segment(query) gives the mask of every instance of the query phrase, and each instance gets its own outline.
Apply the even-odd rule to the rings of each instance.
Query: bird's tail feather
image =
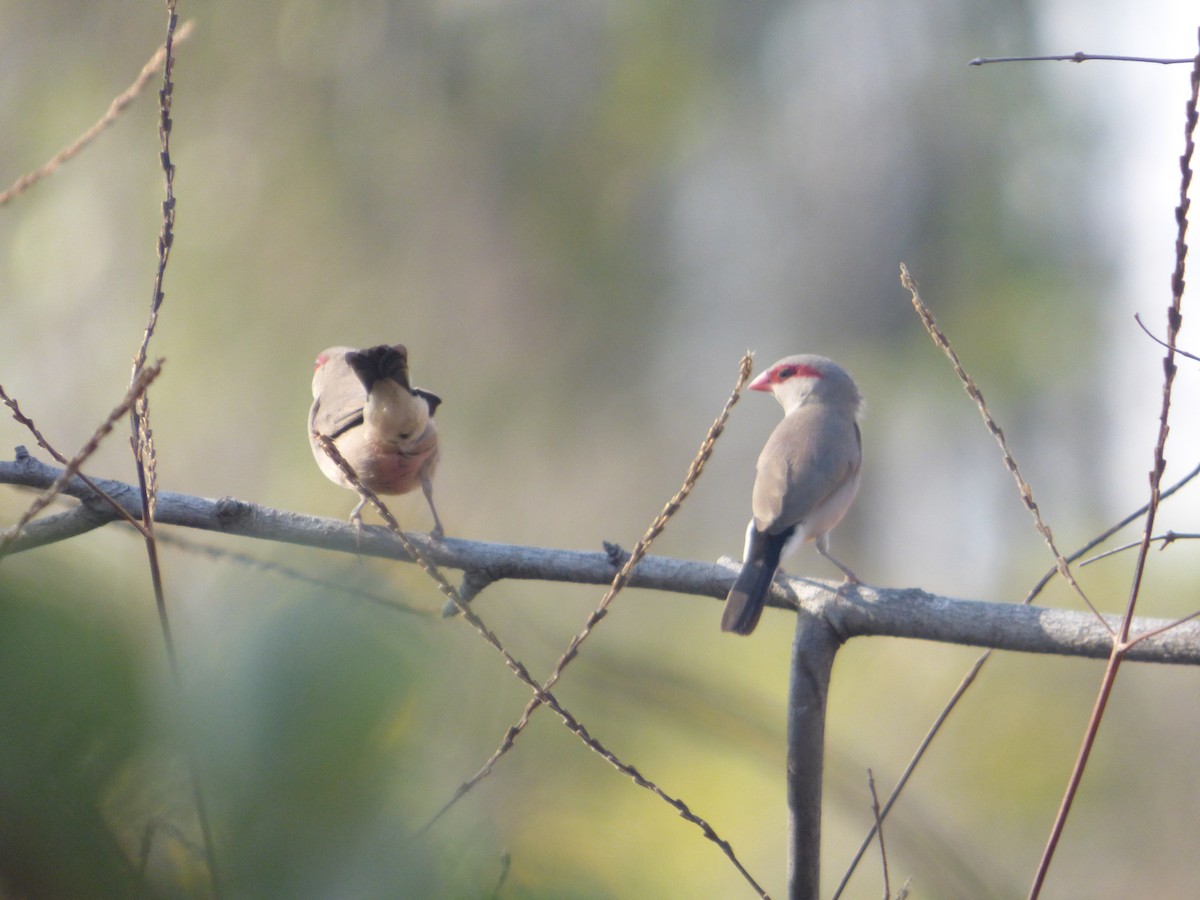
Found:
[[[749,542],[747,558],[728,595],[722,619],[722,631],[745,635],[750,634],[757,625],[779,564],[782,547],[786,540],[786,535],[762,535],[754,534]]]
[[[382,345],[363,350],[347,352],[346,360],[363,384],[368,393],[377,381],[390,378],[405,388],[411,390],[408,380],[407,359],[407,350],[401,345],[392,346]]]

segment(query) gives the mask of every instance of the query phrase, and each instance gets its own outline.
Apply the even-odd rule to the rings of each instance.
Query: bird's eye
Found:
[[[796,369],[791,366],[787,366],[780,369],[777,374],[777,378],[781,381],[786,380],[792,377],[796,374]]]
[[[318,369],[328,361],[328,357],[321,353],[316,359],[314,363],[314,372]]]

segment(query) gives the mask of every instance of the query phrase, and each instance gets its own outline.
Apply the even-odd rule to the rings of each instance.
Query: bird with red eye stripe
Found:
[[[772,393],[784,409],[784,418],[770,435],[759,457],[751,504],[753,516],[747,528],[743,565],[727,597],[722,620],[722,631],[748,635],[756,628],[780,562],[805,542],[813,542],[817,550],[843,572],[847,582],[859,583],[857,575],[829,553],[829,532],[839,523],[851,505],[859,485],[862,454],[858,419],[863,402],[853,378],[835,363],[820,355],[802,354],[784,358],[762,373],[748,386],[752,390]]]

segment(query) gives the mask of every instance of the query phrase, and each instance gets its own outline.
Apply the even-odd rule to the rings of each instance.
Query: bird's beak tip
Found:
[[[748,390],[759,391],[770,391],[772,386],[769,372],[764,372],[755,378],[748,386]]]

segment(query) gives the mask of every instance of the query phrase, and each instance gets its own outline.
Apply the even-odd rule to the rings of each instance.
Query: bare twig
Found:
[[[53,156],[47,163],[35,170],[20,177],[7,189],[0,193],[0,206],[4,206],[38,182],[52,174],[64,163],[70,160],[106,130],[139,95],[166,58],[167,52],[165,45],[160,47],[145,65],[132,85],[113,100],[105,114],[92,126],[73,142]],[[175,44],[184,40],[191,34],[195,23],[190,20],[177,29],[173,37]]]
[[[1154,536],[1150,539],[1152,543],[1161,542],[1160,552],[1176,540],[1183,540],[1200,539],[1200,533],[1184,533],[1172,531],[1168,531],[1162,534]],[[1110,556],[1132,549],[1140,547],[1142,542],[1141,540],[1134,542],[1129,542],[1095,555],[1082,562],[1080,566],[1085,566]]]
[[[509,875],[511,867],[511,851],[505,850],[501,857],[501,868],[497,883],[492,893],[492,900],[496,900],[500,897]]]
[[[710,427],[686,474],[681,488],[673,495],[653,521],[613,579],[608,590],[588,617],[581,631],[573,637],[542,688],[549,691],[558,681],[567,665],[577,656],[580,647],[594,628],[605,615],[616,596],[628,583],[633,569],[645,556],[651,545],[692,490],[712,453],[716,441],[723,431],[732,408],[736,404],[752,370],[752,356],[748,353],[741,358],[738,379],[722,410]],[[536,695],[527,704],[517,722],[507,730],[500,744],[480,769],[458,787],[452,796],[434,815],[422,830],[427,829],[478,783],[491,774],[498,761],[510,750],[540,704]]]
[[[460,608],[464,605],[460,596],[434,563],[419,549],[402,529],[390,510],[373,490],[364,485],[351,465],[340,453],[334,441],[325,435],[314,432],[313,435],[323,450],[338,467],[361,497],[372,504],[383,518],[388,529],[400,542],[408,556],[416,562],[436,584],[441,592]],[[498,639],[485,627],[480,630],[495,648],[506,654]],[[476,617],[472,624],[479,628],[483,622]]]
[[[161,633],[172,678],[181,701],[185,698],[184,681],[173,636],[166,602],[154,528],[154,520],[157,497],[157,464],[149,413],[148,395],[142,391],[130,411],[131,443],[139,485],[142,530]],[[146,363],[150,339],[153,335],[163,297],[162,285],[173,239],[175,200],[173,190],[174,166],[170,158],[171,111],[173,92],[173,50],[178,23],[175,0],[165,0],[167,16],[166,36],[162,51],[163,81],[159,94],[159,112],[160,164],[164,174],[165,198],[161,206],[161,228],[157,246],[157,262],[148,322],[133,362],[131,380],[137,382]],[[188,747],[186,753],[197,817],[201,832],[213,895],[220,900],[222,889],[213,836],[197,760]]]
[[[954,709],[990,658],[993,652],[990,648],[976,660],[928,730],[888,797],[882,812],[883,818],[887,817],[934,739]],[[1147,506],[1143,506],[1094,537],[1067,557],[1067,562],[1074,562],[1119,530],[1146,512]],[[868,849],[876,832],[872,825],[850,862],[833,896],[833,900],[838,900]],[[1058,571],[1056,566],[1049,569],[1030,590],[1021,605],[1030,605]],[[1194,615],[1159,625],[1139,635],[1138,640],[1163,634],[1195,616]],[[1200,464],[1160,495],[1163,500],[1200,475]],[[1085,565],[1092,560],[1080,564]]]
[[[420,617],[431,618],[435,613],[431,610],[418,608],[404,603],[392,597],[386,596],[348,584],[343,580],[317,577],[280,563],[261,559],[247,554],[193,542],[169,533],[155,533],[160,545],[171,546],[186,552],[207,557],[213,560],[231,563],[293,581],[362,599],[391,610]]]
[[[1200,98],[1200,51],[1192,61],[1191,93],[1186,105],[1184,132],[1185,144],[1179,162],[1181,174],[1178,204],[1176,210],[1177,227],[1175,268],[1171,280],[1172,293],[1167,316],[1167,335],[1159,429],[1153,453],[1153,464],[1149,475],[1150,493],[1141,546],[1138,553],[1125,612],[1109,658],[1079,752],[1031,885],[1029,897],[1034,900],[1039,896],[1085,770],[1121,664],[1128,652],[1134,615],[1153,537],[1153,529],[1160,498],[1161,481],[1166,467],[1165,447],[1168,436],[1173,384],[1176,371],[1175,348],[1182,321],[1182,303],[1187,250],[1186,236],[1190,203],[1188,194],[1193,173],[1191,163],[1195,148],[1194,138],[1198,116],[1197,109]]]
[[[9,396],[0,385],[0,400],[9,407],[14,419],[29,430],[39,445],[61,464],[67,465],[68,461],[59,451],[50,444],[31,419],[23,413],[17,401]],[[144,535],[143,526],[115,500],[104,492],[84,472],[77,472],[78,476],[93,488],[99,498],[105,502],[125,521]]]
[[[1190,353],[1170,344],[1153,334],[1149,329],[1142,321],[1139,314],[1135,313],[1134,318],[1137,323],[1144,333],[1157,343],[1167,349],[1173,349],[1175,353],[1196,361],[1200,361],[1200,356]]]
[[[1136,635],[1128,639],[1125,646],[1128,650],[1144,640],[1148,640],[1173,630],[1188,622],[1200,617],[1200,609],[1159,626],[1143,631],[1138,631]]]
[[[435,581],[442,592],[456,604],[461,615],[501,655],[510,671],[532,690],[540,703],[547,705],[586,746],[639,786],[647,789],[670,805],[687,821],[697,826],[707,838],[720,848],[747,882],[763,897],[769,897],[738,858],[729,842],[720,837],[708,822],[692,811],[686,802],[667,793],[659,785],[643,776],[633,765],[624,762],[601,742],[590,734],[584,725],[530,675],[526,666],[514,657],[471,607],[448,582],[434,563],[404,534],[395,518],[374,491],[364,485],[329,437],[313,433],[321,448],[335,463],[356,491],[377,509],[391,532],[401,543],[406,551]]]
[[[1044,523],[1030,486],[1021,474],[1003,432],[992,416],[980,390],[971,377],[964,369],[948,339],[938,326],[932,314],[920,298],[917,284],[903,263],[900,264],[900,275],[902,284],[910,293],[912,302],[925,328],[937,345],[949,359],[966,392],[976,404],[987,428],[1000,447],[1005,464],[1016,482],[1022,501],[1033,517],[1036,530],[1043,538],[1054,556],[1059,572],[1101,622],[1105,621],[1098,609],[1094,606],[1074,577],[1067,562],[1059,550],[1049,526]]]
[[[990,58],[979,57],[970,61],[968,65],[975,66],[996,63],[1049,61],[1066,61],[1078,63],[1089,61],[1111,61],[1145,63],[1167,65],[1192,63],[1192,58],[1175,59],[1098,54],[1089,54],[1081,52],[1063,55],[1029,56]]]
[[[979,657],[964,677],[927,732],[891,792],[878,818],[878,822],[872,825],[846,870],[833,896],[833,900],[840,898],[859,863],[864,856],[877,832],[879,825],[888,815],[934,739],[939,732],[953,710],[975,680],[993,652],[990,649]]]
[[[1106,540],[1118,531],[1145,514],[1150,504],[1145,504],[1091,539],[1067,558],[1067,562],[1074,562]],[[1200,475],[1200,463],[1168,489],[1160,493],[1159,501],[1165,500]],[[1051,567],[1031,590],[1024,602],[1029,603],[1038,595],[1057,571],[1057,567]],[[1088,564],[1098,557],[1081,562],[1081,566]]]
[[[891,792],[882,810],[883,819],[887,817],[929,747],[949,716],[989,659],[992,653],[991,648],[976,660],[926,733]],[[1148,508],[1147,503],[1095,536],[1065,559],[1069,563],[1073,563],[1121,529],[1144,514]],[[833,896],[833,900],[838,900],[868,849],[876,832],[872,825],[849,864]],[[1050,568],[1028,592],[1022,603],[1029,606],[1059,570],[1056,564]],[[1172,486],[1161,493],[1160,500],[1166,499],[1200,475],[1200,465],[1197,465]],[[1160,625],[1147,632],[1143,637],[1157,636],[1191,619],[1194,615]],[[1080,563],[1085,565],[1099,557]]]
[[[867,772],[868,785],[872,803],[872,808],[876,833],[878,837],[884,884],[884,900],[891,900],[890,880],[887,855],[882,825],[882,818],[878,796],[872,770],[868,767]]]
[[[161,370],[161,361],[148,365],[142,369],[122,400],[101,424],[77,454],[65,464],[64,468],[34,501],[13,527],[5,531],[0,538],[0,557],[4,556],[33,518],[53,500],[77,476],[80,466],[95,452],[100,442],[112,429],[117,421],[125,416]]]

